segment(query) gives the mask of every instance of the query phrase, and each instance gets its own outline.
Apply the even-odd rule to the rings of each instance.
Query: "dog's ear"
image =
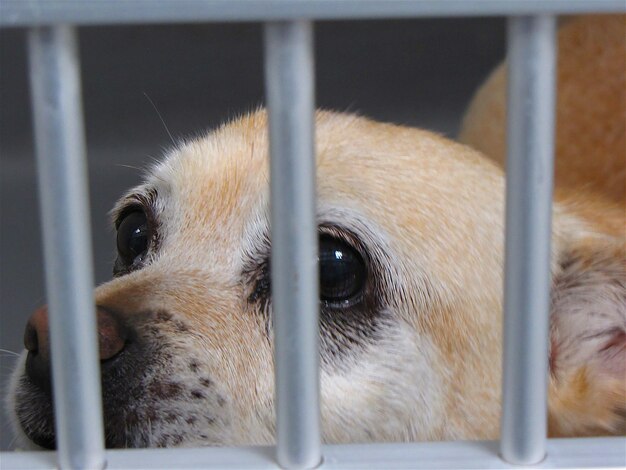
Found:
[[[626,252],[623,241],[604,239],[579,243],[565,249],[560,258],[560,272],[556,274],[553,284],[552,297],[549,407],[549,433],[554,436],[622,434],[626,432]]]

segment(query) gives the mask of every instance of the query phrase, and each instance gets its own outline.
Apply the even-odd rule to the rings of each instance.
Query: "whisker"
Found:
[[[8,445],[8,449],[14,449],[17,442],[17,436],[14,436],[10,441]]]
[[[20,354],[16,352],[15,352],[5,349],[0,348],[0,353],[2,353],[6,354],[10,356],[20,357]]]
[[[176,146],[176,143],[171,134],[162,116],[152,99],[148,96],[146,92],[142,92],[146,98],[150,103],[154,109],[157,114],[167,133],[173,145]]]
[[[149,158],[152,164],[158,164],[161,162],[161,158],[155,156],[151,154],[145,154],[145,157]]]
[[[122,164],[119,163],[114,165],[117,167],[121,167],[130,169],[140,171],[144,171],[140,168],[132,165]]]

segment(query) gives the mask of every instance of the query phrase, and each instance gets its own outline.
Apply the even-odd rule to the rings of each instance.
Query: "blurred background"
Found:
[[[92,27],[79,29],[89,167],[92,227],[96,283],[110,279],[114,257],[115,239],[107,214],[121,193],[140,181],[141,171],[173,144],[152,103],[157,108],[174,139],[201,134],[222,122],[263,104],[262,27],[257,24],[231,24]],[[460,118],[475,89],[504,55],[505,21],[500,18],[470,18],[316,23],[316,58],[317,106],[331,109],[354,112],[380,120],[423,127],[453,138],[459,128]],[[10,449],[14,439],[9,427],[4,406],[9,375],[16,360],[12,352],[21,352],[24,326],[33,309],[45,302],[45,293],[27,67],[25,30],[3,28],[0,32],[0,392],[3,405],[0,414],[0,450]]]

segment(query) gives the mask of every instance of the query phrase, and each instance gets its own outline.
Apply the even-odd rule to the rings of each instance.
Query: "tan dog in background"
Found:
[[[379,123],[349,115],[319,112],[316,121],[321,302],[321,377],[323,436],[326,442],[400,441],[496,438],[499,434],[501,362],[504,181],[501,169],[476,151],[425,131]],[[115,279],[96,289],[107,447],[269,444],[274,440],[273,366],[269,264],[268,180],[266,116],[262,111],[239,118],[201,139],[180,145],[152,170],[145,183],[124,196],[113,212],[119,240]],[[626,275],[623,231],[624,137],[624,67],[597,69],[598,54],[588,54],[582,65],[603,74],[591,84],[577,82],[587,75],[575,64],[576,74],[559,74],[559,199],[554,208],[550,430],[552,435],[591,435],[623,432],[625,407]],[[44,308],[33,315],[25,334],[29,355],[23,354],[12,380],[10,406],[24,445],[54,446],[47,346],[47,314]],[[495,157],[503,153],[503,79],[496,75],[478,95],[465,122],[464,140]],[[561,36],[561,68],[576,60],[587,40],[598,49],[618,48],[610,62],[624,60],[624,20],[592,19],[568,25]],[[618,83],[606,115],[599,115],[600,99],[588,98],[580,111],[563,111],[567,87],[606,86]],[[584,144],[592,166],[610,171],[566,170]],[[563,130],[588,114],[598,117],[578,131]],[[616,135],[589,137],[597,126],[611,125]],[[598,175],[607,178],[582,193],[579,189]],[[595,33],[569,33],[588,26]],[[584,143],[593,138],[603,147]],[[620,39],[612,44],[616,28]]]

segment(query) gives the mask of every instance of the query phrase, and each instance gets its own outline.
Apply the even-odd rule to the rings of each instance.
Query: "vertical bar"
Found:
[[[46,284],[49,302],[53,382],[58,459],[60,468],[104,468],[103,426],[98,352],[93,291],[92,257],[80,81],[78,49],[75,29],[66,25],[31,29],[28,35],[31,88],[39,182],[40,204],[42,212],[44,250],[46,269]]]
[[[306,21],[269,23],[265,25],[265,64],[266,88],[269,116],[271,197],[272,251],[271,257],[276,389],[277,462],[284,468],[313,468],[321,462],[321,452],[319,398],[319,354],[318,350],[319,312],[315,186],[314,119],[314,76],[312,23]]]
[[[546,451],[547,420],[548,335],[551,274],[550,266],[551,224],[553,177],[555,83],[555,17],[545,16],[510,17],[508,27],[508,94],[508,148],[506,204],[506,240],[504,318],[503,403],[501,430],[501,454],[506,461],[516,464],[535,464],[543,459]]]

